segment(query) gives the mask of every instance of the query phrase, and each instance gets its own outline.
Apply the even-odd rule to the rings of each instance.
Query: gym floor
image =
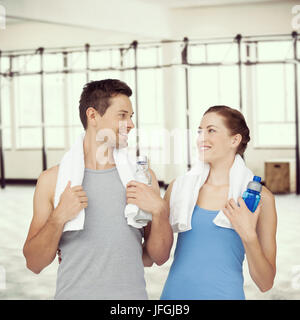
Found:
[[[32,217],[32,209],[34,186],[7,185],[5,189],[0,189],[0,201],[1,205],[0,226],[0,283],[0,299],[53,299],[56,285],[56,275],[58,264],[57,259],[49,266],[37,275],[28,270],[23,256],[22,249]],[[286,195],[276,195],[276,205],[278,217],[277,240],[277,272],[273,288],[265,293],[261,293],[252,280],[249,274],[246,259],[244,263],[244,286],[246,299],[270,299],[274,300],[291,299],[300,299],[300,243],[299,239],[300,231],[300,197],[293,194]],[[154,266],[150,268],[145,268],[145,275],[149,299],[159,299],[173,259],[173,255],[176,243],[176,235],[175,237],[171,257],[163,266]],[[161,189],[162,196],[165,190]]]

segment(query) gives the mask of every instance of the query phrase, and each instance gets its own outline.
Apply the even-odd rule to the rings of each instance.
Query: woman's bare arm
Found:
[[[261,203],[262,203],[261,211],[258,220],[256,229],[257,237],[245,244],[245,248],[250,274],[252,279],[263,292],[272,288],[274,279],[276,274],[276,240],[277,220],[277,216],[274,196],[267,188],[263,187]]]
[[[231,222],[235,230],[240,236],[244,246],[250,274],[253,280],[262,292],[264,292],[272,288],[276,272],[276,239],[277,217],[274,197],[270,191],[263,186],[261,203],[253,214],[247,207],[243,199],[240,197],[238,201],[240,205],[239,207],[232,198],[230,199],[223,210],[224,213]]]

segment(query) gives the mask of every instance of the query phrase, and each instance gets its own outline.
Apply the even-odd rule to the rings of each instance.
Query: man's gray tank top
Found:
[[[61,262],[58,268],[55,299],[110,299],[115,300],[130,299],[148,299],[146,291],[146,285],[144,277],[144,268],[142,260],[142,243],[143,229],[138,229],[128,225],[124,213],[126,202],[126,191],[120,179],[118,172],[116,168],[101,170],[85,169],[82,186],[88,198],[88,206],[85,210],[84,230],[63,232],[59,245],[61,252]]]

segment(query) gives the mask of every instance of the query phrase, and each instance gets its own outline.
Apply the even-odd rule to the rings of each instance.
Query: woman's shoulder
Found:
[[[272,192],[264,186],[262,188],[261,195],[262,211],[262,215],[266,217],[271,217],[269,218],[274,219],[276,216],[276,211],[275,198]]]
[[[264,199],[269,202],[271,202],[275,201],[275,198],[273,194],[267,187],[263,186],[262,187],[261,195],[262,199]]]
[[[275,202],[275,198],[273,194],[270,190],[263,186],[262,188],[261,195],[261,205],[262,203],[261,212],[258,221],[258,225],[257,229],[259,233],[261,238],[264,237],[268,237],[272,234],[275,238],[277,222],[277,212]],[[270,233],[270,230],[273,230],[273,233]],[[265,230],[269,230],[266,234]]]

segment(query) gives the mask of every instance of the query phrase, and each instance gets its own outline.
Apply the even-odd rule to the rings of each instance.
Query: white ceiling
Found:
[[[231,5],[235,4],[237,5],[242,4],[253,3],[274,2],[281,2],[284,0],[140,0],[138,1],[145,2],[160,5],[169,8],[180,8],[189,7],[210,6]]]

